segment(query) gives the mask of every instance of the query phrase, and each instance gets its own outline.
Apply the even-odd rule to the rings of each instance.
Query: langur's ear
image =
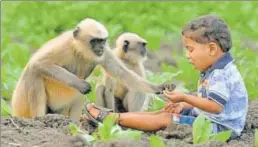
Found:
[[[125,40],[123,44],[123,51],[126,53],[128,51],[129,45],[129,41]]]
[[[80,29],[78,26],[73,32],[73,37],[76,38],[78,36]]]

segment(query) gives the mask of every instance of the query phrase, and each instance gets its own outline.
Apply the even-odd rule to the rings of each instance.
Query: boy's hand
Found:
[[[174,103],[184,102],[185,96],[187,96],[183,93],[175,91],[169,92],[171,91],[165,90],[163,92],[164,97]]]
[[[184,108],[184,105],[181,103],[171,103],[171,102],[167,104],[164,109],[164,112],[171,113],[175,113],[179,114]]]

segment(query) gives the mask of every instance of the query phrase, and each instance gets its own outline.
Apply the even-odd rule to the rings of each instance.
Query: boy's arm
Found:
[[[174,91],[175,92],[164,91],[163,93],[165,97],[166,98],[170,100],[171,102],[175,103],[182,102],[186,102],[183,104],[185,104],[184,108],[191,107],[191,106],[196,107],[203,110],[207,112],[214,113],[218,113],[222,111],[223,107],[222,105],[221,105],[214,101],[216,100],[203,98],[197,96],[187,95],[180,92]],[[186,104],[187,103],[189,104]]]
[[[194,106],[190,104],[185,102],[181,102],[180,104],[184,107],[182,108],[192,108]]]
[[[197,96],[187,95],[180,92],[174,91],[171,92],[167,90],[163,92],[164,96],[172,102],[176,103],[181,102],[185,102],[193,106],[203,110],[207,112],[213,113],[217,113],[221,112],[228,101],[230,97],[230,93],[229,86],[227,83],[228,79],[225,77],[223,72],[219,71],[215,72],[214,72],[213,76],[210,78],[209,83],[209,87],[207,90],[207,97],[203,98]]]
[[[204,111],[212,113],[220,113],[222,111],[223,107],[214,101],[212,100],[199,97],[190,95],[185,95],[183,99],[184,102],[188,103],[188,105],[186,104],[184,105],[189,106],[189,104],[193,106],[194,107],[196,107],[203,110]]]

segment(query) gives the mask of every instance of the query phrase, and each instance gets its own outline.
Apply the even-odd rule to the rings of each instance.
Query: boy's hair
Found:
[[[199,43],[203,43],[214,42],[218,44],[221,48],[223,52],[227,52],[231,49],[232,45],[231,37],[229,29],[225,22],[221,19],[216,16],[212,15],[205,15],[191,21],[187,24],[185,26],[182,31],[182,35],[195,41]]]

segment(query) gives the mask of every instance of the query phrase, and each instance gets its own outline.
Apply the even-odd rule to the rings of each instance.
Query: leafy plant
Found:
[[[232,133],[232,131],[230,130],[226,131],[220,132],[216,134],[215,134],[210,137],[211,140],[216,140],[222,142],[226,142],[230,137]]]
[[[163,63],[161,66],[162,67],[162,71],[164,72],[173,73],[171,74],[176,73],[174,79],[178,80],[179,81],[184,82],[185,86],[185,88],[191,90],[189,91],[193,91],[196,90],[197,86],[197,82],[199,78],[199,72],[196,70],[194,68],[187,60],[186,57],[179,55],[178,55],[174,57],[176,59],[177,63],[177,67],[171,66],[169,66]]]
[[[75,136],[79,133],[83,133],[83,131],[81,131],[79,127],[74,123],[72,122],[70,122],[68,126],[68,128],[70,132],[73,136]]]
[[[148,97],[150,98],[150,105],[148,111],[155,111],[160,110],[160,109],[165,107],[166,103],[166,102],[157,96],[151,95],[153,96]]]
[[[12,110],[10,105],[2,98],[1,99],[1,116],[8,116],[12,114]]]
[[[89,77],[88,76],[87,80],[90,84],[91,85],[91,89],[92,89],[90,93],[84,96],[84,98],[89,100],[89,101],[94,103],[96,99],[96,86],[97,84],[101,84],[103,83],[102,79],[103,81],[102,70],[104,69],[101,69],[101,66],[96,66]]]
[[[258,130],[256,128],[255,133],[255,147],[258,147]]]
[[[12,92],[24,66],[28,60],[32,52],[36,51],[43,43],[64,31],[72,28],[81,20],[86,17],[95,18],[102,22],[108,29],[110,36],[109,42],[113,46],[117,35],[126,31],[132,31],[139,34],[148,40],[148,48],[151,50],[159,49],[164,39],[170,38],[169,34],[178,34],[180,37],[180,32],[185,23],[198,16],[205,14],[215,14],[226,20],[232,31],[232,37],[234,45],[232,51],[237,58],[237,61],[247,87],[250,98],[253,99],[258,97],[258,93],[256,89],[257,85],[257,70],[258,60],[256,59],[257,53],[251,49],[242,49],[239,35],[248,39],[252,38],[255,42],[258,38],[256,13],[254,8],[258,6],[258,3],[252,2],[246,2],[244,6],[241,2],[224,2],[220,3],[212,2],[180,2],[176,3],[172,2],[162,2],[158,3],[152,2],[145,2],[139,5],[139,2],[79,2],[75,3],[69,2],[42,2],[38,3],[32,2],[2,2],[3,9],[2,13],[2,25],[4,29],[2,29],[1,53],[2,61],[2,77],[1,87],[4,87],[1,92],[4,97],[10,99]],[[178,68],[171,67],[171,69],[162,65],[164,71],[174,73],[181,72],[174,78],[185,83],[185,87],[190,90],[196,90],[196,82],[198,79],[198,72],[194,73],[192,69],[192,65],[188,63],[183,54],[173,54],[173,57],[178,57],[182,59],[177,59]],[[88,96],[91,101],[95,101],[94,94]],[[237,10],[238,15],[233,15],[224,12],[234,12]],[[181,13],[180,17],[173,17],[177,13]],[[238,21],[238,16],[241,16],[242,21]],[[95,12],[96,9],[104,11]],[[154,15],[151,10],[156,10]],[[168,12],[165,16],[163,12]],[[84,13],[87,8],[87,14]],[[174,45],[171,39],[170,43]],[[178,50],[175,47],[171,49]]]
[[[146,74],[147,80],[153,83],[159,84],[170,81],[172,82],[179,73],[180,75],[180,70],[179,72],[177,71],[173,72],[169,72],[163,71],[165,72],[155,73],[155,74],[149,71],[147,71]]]
[[[83,138],[89,143],[92,143],[97,139],[93,136],[88,134],[88,132],[85,132],[81,130],[80,129],[75,123],[71,122],[70,121],[68,128],[69,132],[74,136],[78,135],[80,132],[80,136],[81,134]]]
[[[121,139],[126,139],[139,140],[141,137],[142,133],[141,131],[131,130],[132,129],[122,130],[121,126],[115,125],[115,121],[117,117],[116,115],[111,115],[113,116],[108,116],[108,117],[104,119],[103,123],[99,123],[98,126],[97,130],[91,135],[87,134],[87,132],[84,132],[79,129],[80,128],[75,125],[77,124],[71,123],[69,125],[69,131],[75,136],[79,134],[77,133],[81,133],[84,138],[87,142],[92,143],[100,141],[105,141]]]
[[[154,73],[148,71],[147,73],[146,71],[147,79],[153,83],[160,84],[168,81],[172,83],[172,82],[175,78],[176,77],[181,73],[180,71],[174,72],[176,73],[168,72],[163,72],[154,74]],[[150,99],[150,105],[148,110],[150,111],[154,111],[159,110],[162,108],[166,105],[166,101],[161,97],[163,96],[159,96],[152,94],[148,94],[148,95]],[[186,93],[190,92],[189,91],[188,89],[184,87],[185,86],[181,84],[177,84],[176,91],[180,91]]]
[[[201,116],[198,116],[194,122],[193,127],[193,142],[194,144],[203,143],[209,141],[209,137],[211,133],[211,124],[210,120],[205,120],[205,117],[203,115],[199,115]]]
[[[165,145],[163,141],[160,137],[153,134],[150,136],[150,146],[153,147],[165,147]]]
[[[100,140],[103,141],[117,139],[126,139],[124,138],[128,139],[139,140],[141,137],[142,132],[140,131],[136,131],[128,129],[129,130],[122,130],[120,126],[116,125],[114,125],[117,118],[116,114],[111,116],[108,116],[108,117],[104,119],[103,124],[99,123],[98,130],[97,134],[100,136]]]
[[[108,116],[105,120],[104,118],[103,124],[99,123],[98,129],[99,137],[100,135],[100,140],[108,140],[113,137],[113,133],[118,131],[120,129],[117,127],[113,127],[115,123],[115,121],[117,117],[114,115],[112,116]]]
[[[221,132],[212,135],[211,125],[212,125],[210,120],[206,120],[204,115],[199,115],[194,122],[193,127],[193,133],[192,131],[193,137],[193,143],[196,144],[204,143],[210,141],[210,140],[214,140],[222,142],[226,142],[230,137],[232,132],[231,130]]]

